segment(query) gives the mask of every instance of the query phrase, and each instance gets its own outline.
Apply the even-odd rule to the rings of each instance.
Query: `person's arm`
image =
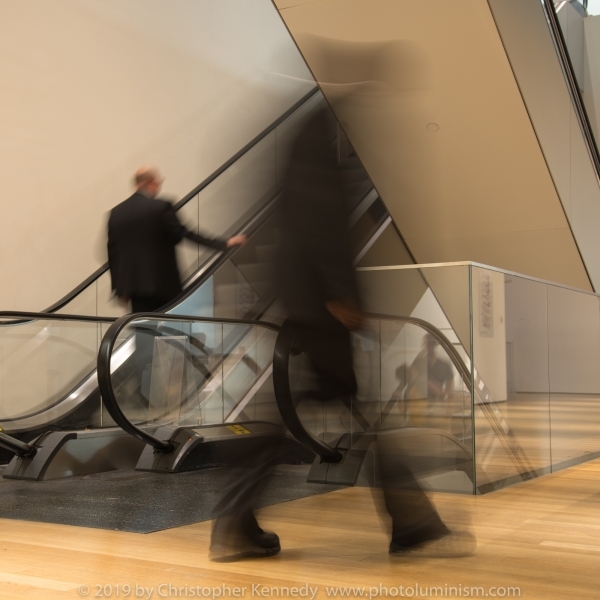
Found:
[[[189,230],[186,229],[183,237],[192,241],[197,244],[213,248],[217,250],[223,251],[228,249],[227,241],[222,239],[216,238],[209,238],[202,235],[200,233]]]
[[[175,210],[170,202],[165,202],[164,222],[168,238],[175,244],[179,243],[184,238],[188,239],[198,244],[216,249],[222,251],[226,250],[234,246],[243,245],[246,243],[246,235],[235,236],[227,240],[218,238],[212,238],[206,237],[197,232],[192,231],[186,228],[179,220]]]

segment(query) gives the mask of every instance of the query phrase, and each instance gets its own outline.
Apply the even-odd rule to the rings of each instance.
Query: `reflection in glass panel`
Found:
[[[185,280],[193,274],[199,267],[199,246],[185,238],[176,248],[177,256],[177,262],[182,280]],[[198,196],[195,196],[177,211],[177,215],[180,221],[189,229],[196,232],[200,229],[199,214],[199,201]],[[212,236],[216,232],[210,232]],[[202,250],[207,250],[203,247]]]
[[[269,411],[274,404],[271,377],[271,361],[277,332],[249,325],[202,322],[147,320],[137,320],[120,334],[121,348],[112,355],[113,385],[119,405],[130,421],[152,427],[163,425],[194,427],[253,419],[259,410],[263,416],[270,412],[259,407],[256,402],[270,404]]]
[[[78,414],[66,414],[59,402],[66,396],[95,368],[99,334],[99,326],[95,323],[64,321],[42,321],[36,320],[14,325],[0,325],[0,419],[3,429],[8,433],[15,425],[9,421],[40,413],[40,422],[51,423],[58,418],[64,427],[95,426],[99,425],[99,397],[90,400]]]
[[[400,267],[359,269],[357,274],[366,312],[382,315],[419,318],[432,324],[449,337],[453,343],[460,345],[463,356],[470,356],[469,272],[469,265],[423,268],[404,268]]]
[[[548,372],[548,350],[546,318],[546,285],[538,282],[473,266],[473,337],[476,379],[480,382],[476,385],[475,408],[476,458],[479,489],[494,489],[521,480],[521,475],[535,471],[539,474],[549,471],[551,462],[550,443]]]

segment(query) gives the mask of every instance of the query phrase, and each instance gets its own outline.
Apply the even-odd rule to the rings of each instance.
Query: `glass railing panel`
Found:
[[[126,326],[119,335],[120,349],[116,350],[111,359],[112,381],[116,399],[127,418],[133,423],[154,428],[162,425],[191,427],[247,420],[254,417],[257,402],[275,404],[270,375],[276,332],[260,326],[196,321],[161,320],[157,319],[137,319]]]
[[[378,409],[382,428],[410,428],[445,432],[464,452],[470,449],[476,465],[476,491],[484,493],[600,455],[600,344],[600,296],[496,269],[473,264],[464,266],[472,273],[466,280],[471,292],[467,296],[458,289],[448,291],[442,284],[451,282],[449,274],[455,265],[361,269],[358,274],[367,310],[397,315],[396,319],[371,316],[369,327],[355,337],[356,369],[360,388],[355,405],[376,424]],[[439,403],[431,396],[429,364],[436,362],[426,346],[432,324],[449,341],[442,344],[445,354],[436,348],[437,358],[452,362],[454,388],[446,403]],[[469,313],[467,329],[473,341],[472,351],[463,341],[465,332],[461,322],[460,304]],[[368,356],[370,352],[380,352],[380,364]],[[379,369],[375,382],[369,380],[369,371]]]
[[[259,413],[262,419],[272,420],[273,416],[274,400],[271,377],[273,352],[277,332],[252,327],[234,326],[225,326],[225,340],[240,340],[236,345],[231,347],[225,360],[223,388],[224,408],[224,419],[228,422],[235,422],[253,420]]]
[[[551,431],[552,449],[552,462],[555,468],[566,465],[573,460],[592,456],[600,451],[600,360],[600,313],[599,298],[593,295],[547,284],[548,300],[548,317]]]
[[[184,240],[177,248],[177,260],[181,277],[185,280],[198,270],[199,264],[199,257],[200,251],[205,249],[190,241]],[[178,218],[187,228],[193,231],[198,231],[201,227],[199,212],[199,197],[195,196],[177,211]],[[218,235],[218,232],[209,232],[213,235]]]
[[[74,315],[91,316],[97,316],[97,291],[96,282],[94,282],[82,291],[63,307],[57,311],[57,313]]]
[[[551,463],[547,314],[546,284],[495,271],[473,266],[472,270],[473,338],[473,349],[475,376],[475,410],[474,414],[475,446],[478,485],[496,489],[521,479],[520,471],[539,474],[549,472]],[[510,432],[510,436],[505,439],[498,431]],[[515,463],[515,455],[520,458]]]
[[[276,134],[274,130],[258,143],[198,194],[200,222],[199,227],[200,232],[212,236],[218,235],[226,238],[234,233],[254,216],[258,210],[272,200],[276,192]],[[209,248],[200,248],[200,265],[214,252]]]
[[[241,319],[259,310],[265,303],[272,299],[272,292],[268,293],[262,281],[258,281],[258,285],[249,281],[256,272],[255,265],[248,265],[244,272],[231,260],[227,260],[221,264],[218,270],[174,308],[168,313],[204,317],[211,317]]]
[[[99,425],[99,395],[87,403],[84,410],[71,415],[60,401],[94,370],[100,333],[99,325],[95,323],[71,321],[37,320],[14,325],[0,325],[0,426],[8,433],[19,427],[18,421],[39,414],[40,426],[60,420],[60,428]]]
[[[357,275],[365,312],[396,317],[412,317],[427,321],[440,330],[450,339],[460,353],[467,359],[470,355],[469,265],[455,265],[409,267],[391,267],[359,268]]]
[[[175,314],[196,315],[196,316],[240,319],[247,318],[255,318],[263,312],[274,299],[273,272],[273,259],[277,246],[276,238],[277,234],[276,215],[272,215],[254,232],[244,247],[237,249],[231,258],[223,262],[215,273],[201,286],[190,294],[176,307],[171,312]]]

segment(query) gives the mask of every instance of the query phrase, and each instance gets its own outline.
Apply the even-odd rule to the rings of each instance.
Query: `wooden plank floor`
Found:
[[[600,461],[594,461],[481,497],[437,494],[433,496],[440,512],[454,527],[470,521],[480,544],[476,556],[460,559],[391,559],[387,553],[388,540],[375,511],[370,489],[352,488],[269,507],[261,512],[261,524],[281,534],[283,550],[279,557],[225,564],[210,563],[207,558],[210,522],[145,535],[9,520],[0,520],[0,599],[78,599],[89,589],[88,597],[192,598],[197,586],[205,588],[228,586],[233,594],[236,586],[248,588],[238,598],[281,597],[292,586],[318,588],[314,598],[328,598],[327,586],[364,586],[366,599],[372,587],[397,597],[424,597],[431,585],[442,589],[437,597],[452,597],[450,587],[456,587],[454,597],[466,597],[465,588],[481,587],[480,597],[492,588],[520,587],[520,597],[533,599],[600,598]],[[348,597],[361,597],[358,589]],[[132,586],[129,595],[123,583]]]

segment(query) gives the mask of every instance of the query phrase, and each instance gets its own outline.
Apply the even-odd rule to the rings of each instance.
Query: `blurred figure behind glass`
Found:
[[[359,329],[363,323],[349,240],[343,185],[328,125],[332,121],[330,112],[322,109],[305,123],[294,144],[280,202],[282,232],[275,263],[276,278],[280,298],[298,333],[297,346],[307,357],[314,373],[318,388],[310,395],[326,402],[341,400],[351,408],[357,389],[350,332]],[[395,434],[391,431],[378,435],[378,454],[386,508],[392,519],[391,555],[404,556],[439,540],[434,551],[440,555],[453,556],[471,553],[474,543],[472,537],[451,534],[413,476]],[[233,560],[246,556],[270,556],[281,551],[277,534],[261,530],[253,514],[260,495],[281,455],[283,444],[276,437],[258,442],[253,451],[240,456],[239,468],[246,470],[241,475],[238,471],[217,507],[211,542],[211,557],[215,560]]]

